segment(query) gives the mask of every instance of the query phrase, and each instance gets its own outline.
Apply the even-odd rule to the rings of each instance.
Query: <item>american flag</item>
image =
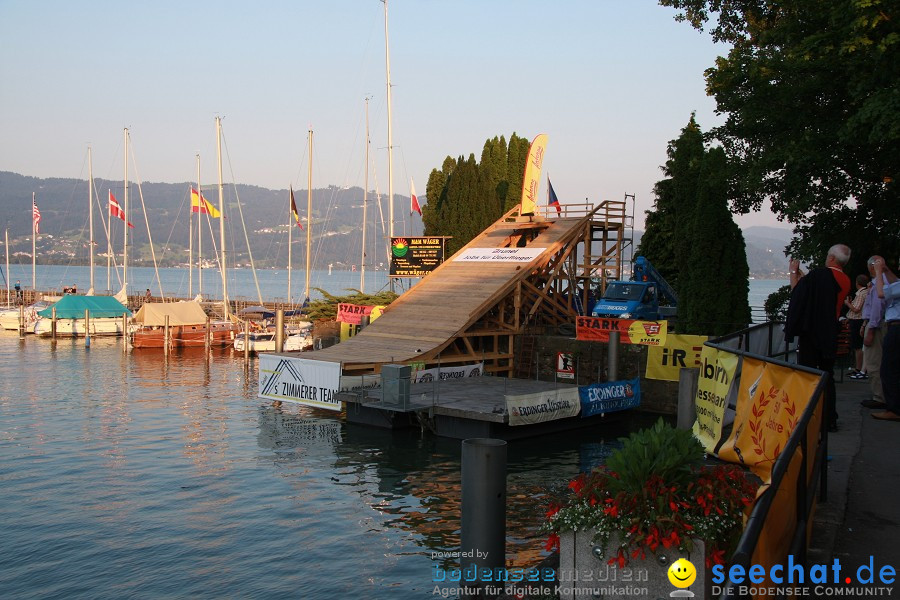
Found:
[[[33,198],[33,225],[34,233],[39,233],[39,226],[41,219],[41,215],[39,210]]]

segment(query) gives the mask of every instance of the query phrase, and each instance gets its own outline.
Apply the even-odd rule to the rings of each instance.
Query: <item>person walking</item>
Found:
[[[23,297],[23,293],[20,282],[21,281],[17,280],[14,287],[16,295],[16,300],[18,304],[22,303]]]
[[[792,288],[784,331],[786,342],[791,343],[796,337],[798,341],[797,361],[800,365],[820,369],[826,373],[826,382],[824,394],[827,429],[832,432],[838,431],[838,414],[836,408],[836,393],[833,376],[840,325],[839,319],[844,300],[850,290],[850,279],[842,270],[850,258],[851,250],[847,245],[837,244],[828,249],[824,267],[813,269],[807,274],[803,274],[796,259],[790,260],[790,283]]]
[[[874,419],[889,421],[900,421],[900,280],[886,264],[882,257],[876,255],[873,265],[875,273],[875,288],[872,292],[885,302],[884,326],[885,330],[882,343],[881,377],[885,402],[887,410],[871,414]]]

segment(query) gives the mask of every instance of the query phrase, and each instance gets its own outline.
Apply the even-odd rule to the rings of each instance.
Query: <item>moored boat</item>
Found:
[[[112,296],[88,296],[66,295],[50,307],[37,312],[38,318],[34,326],[34,334],[41,336],[52,336],[52,309],[56,308],[56,335],[62,337],[85,337],[85,310],[89,315],[89,335],[94,336],[120,336],[124,334],[123,314],[130,318],[132,312]]]
[[[165,326],[167,316],[169,321],[169,333],[170,347],[202,347],[206,345],[208,336],[210,346],[221,347],[231,345],[238,327],[233,322],[217,320],[211,322],[199,302],[195,301],[169,303],[145,303],[132,318],[132,325],[129,330],[129,338],[134,348],[164,348],[166,336]]]

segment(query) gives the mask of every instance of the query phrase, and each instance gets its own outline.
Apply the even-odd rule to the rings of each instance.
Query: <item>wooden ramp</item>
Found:
[[[381,316],[352,338],[329,348],[304,354],[304,358],[342,362],[345,375],[379,372],[382,364],[401,364],[420,361],[427,367],[485,361],[485,372],[508,376],[513,375],[515,337],[529,327],[571,324],[587,303],[592,279],[605,287],[606,278],[615,279],[621,276],[621,254],[625,216],[625,203],[608,201],[595,208],[588,206],[573,216],[571,206],[564,207],[566,212],[556,218],[519,216],[517,208],[509,212],[390,305]],[[468,249],[541,248],[541,253],[527,262],[477,262],[454,260]]]

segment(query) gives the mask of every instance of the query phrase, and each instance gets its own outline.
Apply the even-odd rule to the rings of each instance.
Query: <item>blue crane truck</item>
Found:
[[[599,317],[642,320],[655,320],[674,319],[677,313],[677,295],[673,289],[645,257],[639,256],[634,260],[632,280],[626,281],[611,281],[602,296],[592,307],[592,316]]]

